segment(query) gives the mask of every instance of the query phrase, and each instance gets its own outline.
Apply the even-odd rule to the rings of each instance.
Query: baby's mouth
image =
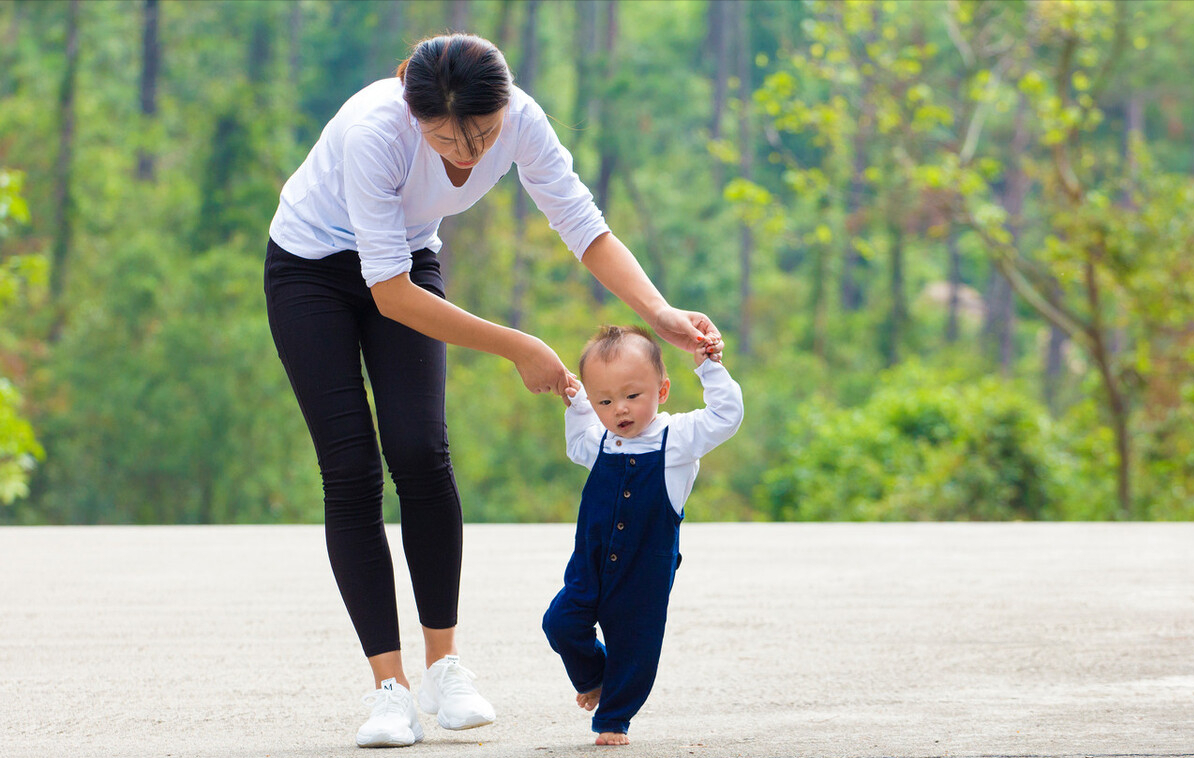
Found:
[[[625,420],[618,423],[619,429],[625,429],[632,425],[633,421],[629,420]]]

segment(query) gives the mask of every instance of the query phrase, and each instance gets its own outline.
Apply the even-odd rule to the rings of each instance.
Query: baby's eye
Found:
[[[641,393],[635,393],[628,395],[628,399],[632,400],[638,397]]]
[[[607,400],[601,400],[597,403],[600,405],[609,405],[611,401]]]

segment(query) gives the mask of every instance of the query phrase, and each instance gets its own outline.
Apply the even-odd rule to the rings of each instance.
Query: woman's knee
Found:
[[[405,495],[417,498],[435,498],[450,495],[454,498],[456,490],[453,471],[449,454],[443,446],[424,444],[417,440],[385,446],[384,453],[389,473],[399,495]]]
[[[374,456],[348,456],[332,465],[321,465],[325,505],[331,510],[342,506],[355,507],[362,503],[371,504],[375,502],[380,506],[384,484],[380,461]]]

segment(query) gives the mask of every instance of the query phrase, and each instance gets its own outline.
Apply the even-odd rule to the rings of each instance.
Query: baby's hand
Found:
[[[568,386],[565,388],[564,393],[561,397],[566,408],[571,406],[571,399],[577,395],[580,386],[579,379],[569,371],[568,378]]]
[[[724,347],[724,342],[719,336],[711,337],[699,337],[699,345],[694,352],[694,362],[696,366],[699,366],[708,358],[720,363],[722,359],[722,354]]]

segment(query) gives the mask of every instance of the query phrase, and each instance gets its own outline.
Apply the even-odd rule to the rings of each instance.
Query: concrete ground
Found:
[[[459,635],[464,661],[499,711],[495,726],[448,733],[423,716],[427,740],[398,754],[428,756],[758,756],[862,758],[960,756],[1194,756],[1194,524],[686,524],[660,673],[653,695],[632,726],[630,748],[594,748],[587,720],[539,629],[540,615],[557,588],[573,538],[571,525],[468,525]],[[362,755],[352,740],[368,709],[358,700],[373,684],[329,571],[320,527],[0,528],[0,756],[7,758],[74,756],[268,756],[279,758]],[[412,684],[421,678],[422,644],[395,528],[401,626]]]

